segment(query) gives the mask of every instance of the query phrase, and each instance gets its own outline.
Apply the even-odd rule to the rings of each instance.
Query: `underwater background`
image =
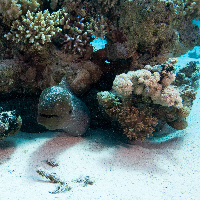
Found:
[[[200,125],[200,94],[199,90],[200,68],[200,1],[186,0],[73,0],[1,0],[0,5],[0,172],[0,199],[6,200],[49,199],[73,199],[94,200],[99,199],[114,200],[186,199],[197,200],[200,195],[199,187],[200,163],[200,136],[199,131]]]

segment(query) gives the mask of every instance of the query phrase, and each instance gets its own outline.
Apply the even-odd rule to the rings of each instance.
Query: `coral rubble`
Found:
[[[55,191],[51,192],[50,190],[49,193],[54,194],[61,193],[72,190],[72,187],[70,186],[69,185],[66,181],[60,180],[62,179],[55,174],[57,173],[51,173],[46,170],[40,168],[35,171],[41,176],[44,177],[49,180],[50,180],[51,183],[59,184],[58,185]],[[85,176],[84,178],[82,177],[78,178],[74,180],[71,180],[71,183],[83,183],[83,187],[85,187],[89,185],[93,185],[94,184],[94,180],[89,177],[91,176]]]
[[[72,189],[68,184],[68,183],[61,180],[60,179],[60,178],[56,176],[56,175],[43,170],[44,169],[38,169],[36,172],[41,176],[47,178],[45,179],[49,179],[52,183],[60,184],[59,185],[55,191],[51,192],[48,192],[54,194],[61,193],[66,191],[70,191]]]

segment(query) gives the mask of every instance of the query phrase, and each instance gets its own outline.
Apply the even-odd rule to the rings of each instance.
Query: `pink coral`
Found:
[[[148,66],[147,69],[141,69],[134,71],[130,71],[126,74],[124,73],[116,76],[116,77],[113,83],[113,89],[117,94],[122,96],[124,98],[131,95],[132,93],[137,95],[141,95],[145,97],[150,97],[154,104],[159,104],[163,106],[173,106],[179,108],[183,107],[182,106],[182,99],[179,93],[179,92],[172,84],[175,79],[176,75],[172,71],[174,68],[173,64],[174,62],[170,60],[169,62],[165,63],[161,70],[158,65],[153,71],[149,71],[153,69],[153,68]]]

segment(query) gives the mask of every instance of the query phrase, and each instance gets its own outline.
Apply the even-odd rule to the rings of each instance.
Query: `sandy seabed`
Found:
[[[200,92],[199,90],[190,115],[188,118],[188,126],[185,130],[179,131],[173,131],[167,126],[162,130],[163,138],[155,137],[143,142],[134,142],[132,145],[121,142],[114,137],[115,133],[101,129],[95,130],[89,130],[89,136],[85,137],[71,137],[58,132],[30,133],[20,132],[14,136],[7,138],[0,143],[0,200],[49,200],[58,199],[65,200],[69,199],[76,200],[95,200],[99,199],[106,200],[177,200],[196,200],[200,198],[200,191],[199,189],[200,181]],[[71,187],[71,190],[56,194],[52,194],[58,185],[53,183],[36,173],[36,169],[42,169],[48,172],[54,174]],[[81,178],[89,177],[93,184],[86,185],[82,182],[74,182],[74,180]],[[52,167],[46,161],[52,160],[56,162],[59,166]],[[165,136],[167,132],[171,132],[169,135]]]

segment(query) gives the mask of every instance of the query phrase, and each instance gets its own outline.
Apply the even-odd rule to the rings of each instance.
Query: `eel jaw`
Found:
[[[59,115],[43,113],[39,112],[38,115],[37,120],[38,124],[39,124],[45,127],[50,130],[55,130],[59,128],[60,126],[59,121],[61,120]]]
[[[50,115],[39,113],[39,117],[46,118],[59,118],[59,116],[57,115],[50,114],[52,115]]]

